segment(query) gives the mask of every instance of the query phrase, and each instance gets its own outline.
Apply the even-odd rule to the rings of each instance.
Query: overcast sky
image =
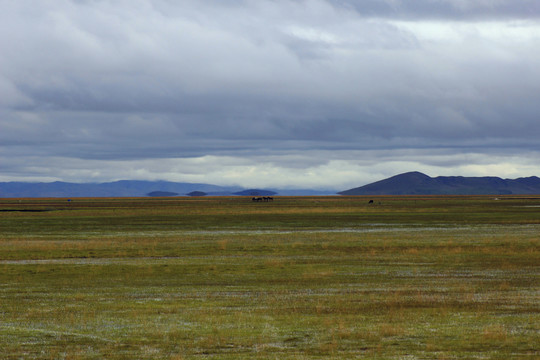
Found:
[[[270,0],[176,0],[0,0],[0,181],[46,181],[99,182],[126,179],[166,180],[260,187],[348,189],[408,171],[421,171],[429,175],[498,176],[506,178],[540,175],[540,0]]]

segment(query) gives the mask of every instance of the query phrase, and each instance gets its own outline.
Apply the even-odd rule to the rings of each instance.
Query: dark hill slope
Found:
[[[496,177],[466,177],[456,176],[444,177],[442,176],[433,178],[419,172],[409,172],[360,187],[340,192],[341,195],[491,195],[514,194],[540,194],[540,178],[536,177],[521,178],[513,180],[511,179],[503,179]]]

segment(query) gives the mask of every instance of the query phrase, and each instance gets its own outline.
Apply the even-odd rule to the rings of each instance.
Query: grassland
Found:
[[[370,205],[365,197],[278,197],[270,203],[252,203],[249,198],[79,199],[0,199],[0,359],[78,359],[329,359],[535,359],[540,357],[540,197],[455,197],[379,197]]]

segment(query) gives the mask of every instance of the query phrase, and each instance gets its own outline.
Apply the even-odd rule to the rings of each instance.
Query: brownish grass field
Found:
[[[372,205],[367,197],[276,197],[272,203],[254,203],[243,197],[198,198],[62,199],[0,199],[0,358],[5,359],[181,359],[185,358],[248,359],[374,358],[383,359],[540,359],[540,197],[454,197],[375,197]]]

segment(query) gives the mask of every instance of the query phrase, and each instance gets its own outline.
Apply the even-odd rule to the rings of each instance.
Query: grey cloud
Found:
[[[333,0],[332,2],[339,6],[353,9],[363,16],[415,19],[460,19],[464,20],[477,19],[491,19],[495,18],[499,19],[518,18],[538,18],[540,15],[540,4],[534,0],[438,0],[434,1],[424,0],[367,0],[363,1],[345,0]]]
[[[540,5],[535,1],[321,1],[149,1],[80,1],[34,2],[22,0],[0,4],[0,92],[0,139],[5,155],[82,159],[86,161],[128,162],[140,159],[172,159],[220,156],[271,163],[270,158],[305,159],[316,150],[325,150],[310,163],[337,165],[346,152],[364,151],[413,151],[451,149],[458,155],[464,149],[494,154],[498,148],[537,150],[540,77],[540,28],[536,20]],[[381,156],[380,161],[393,161]]]

